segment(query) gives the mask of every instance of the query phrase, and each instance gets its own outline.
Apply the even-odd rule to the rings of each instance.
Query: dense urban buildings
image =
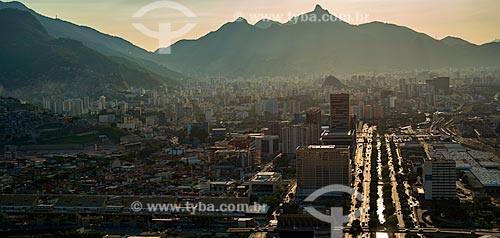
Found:
[[[249,20],[239,18],[198,39],[174,43],[172,49],[142,49],[140,40],[132,44],[121,38],[62,20],[43,16],[19,2],[0,2],[0,42],[0,237],[78,238],[175,237],[285,238],[289,237],[346,238],[429,238],[450,237],[493,238],[500,233],[500,41],[481,44],[454,37],[439,39],[400,26],[378,22],[344,22],[318,4],[313,11],[283,21],[254,20],[249,12],[254,6],[271,11],[284,10],[253,2],[241,3]],[[198,5],[200,1],[151,2],[147,19],[133,17],[136,28],[141,21],[157,20],[153,13],[178,23],[186,22],[177,15],[161,11],[194,10],[190,22],[214,16],[210,11],[202,12],[187,5]],[[146,4],[141,1],[125,1],[120,6],[102,1],[74,1],[75,7],[102,6],[87,9],[122,12],[119,8],[129,4]],[[462,2],[446,9],[464,9],[493,23],[498,14],[491,8],[488,15],[474,7],[500,3],[466,4]],[[343,191],[332,191],[320,196],[308,196],[329,185]],[[202,9],[233,6],[205,1]],[[390,6],[401,4],[418,12],[411,1],[392,1]],[[310,5],[307,0],[297,4],[273,0],[274,4]],[[442,9],[424,1],[417,1],[427,9]],[[100,11],[81,11],[98,19]],[[362,3],[364,11],[376,11]],[[54,9],[67,18],[70,13]],[[216,11],[220,16],[234,11]],[[59,5],[50,3],[47,12]]]

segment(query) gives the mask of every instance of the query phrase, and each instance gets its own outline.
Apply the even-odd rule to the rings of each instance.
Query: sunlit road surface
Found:
[[[398,193],[397,190],[397,186],[396,173],[400,171],[395,171],[394,167],[394,163],[396,163],[400,164],[399,161],[399,157],[398,157],[396,162],[395,156],[397,156],[395,152],[396,151],[391,151],[390,144],[391,140],[388,135],[385,136],[386,140],[386,143],[387,153],[389,161],[388,161],[390,176],[390,180],[392,188],[391,190],[392,192],[392,199],[395,205],[397,220],[398,218],[398,227],[401,229],[405,228],[405,226],[402,212],[401,211],[401,206]],[[403,238],[405,234],[396,234],[396,237],[400,237]]]
[[[364,211],[362,215],[360,220],[363,227],[368,227],[369,218],[369,214],[370,206],[369,208],[370,200],[370,196],[369,198],[370,192],[371,172],[371,157],[373,149],[372,145],[373,135],[373,127],[369,127],[366,136],[367,140],[367,144],[366,142],[367,147],[366,154],[363,159],[364,172],[363,191],[363,203],[361,207],[363,207]]]
[[[376,234],[376,238],[389,238],[388,234],[384,232],[377,232]]]
[[[254,232],[248,237],[251,238],[266,238],[267,236],[267,232]]]
[[[290,203],[291,203],[293,199],[291,197],[293,196],[289,196],[292,194],[296,195],[297,182],[294,180],[290,185],[290,186],[284,198],[283,199],[283,204]],[[278,210],[276,210],[280,208],[275,209],[271,215],[271,218],[267,224],[266,227],[270,228],[273,227],[277,227],[278,223]],[[295,198],[295,196],[292,197]]]
[[[357,209],[355,205],[361,202],[356,199],[356,195],[358,194],[358,186],[362,186],[362,190],[363,200],[361,203],[360,208],[362,208],[363,213],[361,213],[359,219],[361,223],[362,227],[368,227],[369,215],[369,197],[371,176],[370,172],[371,166],[370,161],[372,149],[372,144],[371,146],[373,128],[369,127],[365,124],[362,131],[358,135],[358,144],[356,150],[354,162],[355,179],[354,184],[355,193],[352,197],[352,204],[351,208],[350,213],[354,213]],[[360,181],[357,175],[359,172],[363,173],[364,180]],[[356,218],[353,216],[351,216],[348,225],[349,227]],[[363,151],[366,147],[366,154],[363,154]],[[363,165],[363,171],[360,171]]]
[[[357,175],[359,170],[360,164],[364,163],[363,162],[363,153],[364,143],[358,143],[357,146],[355,158],[354,163],[355,161],[354,169],[355,167],[355,172],[354,177],[355,175],[355,180],[353,186],[355,190],[354,194],[351,196],[352,202],[351,201],[350,215],[351,213],[350,219],[348,225],[349,226],[353,223],[351,222],[357,218],[352,214],[356,211],[357,210],[356,205],[361,202],[356,199],[356,196],[357,198],[359,192],[357,188],[361,186],[362,180],[361,182]]]

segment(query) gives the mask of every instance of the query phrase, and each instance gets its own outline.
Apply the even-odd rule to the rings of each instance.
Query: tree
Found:
[[[385,226],[389,229],[397,229],[398,227],[398,220],[396,216],[394,215],[392,215],[388,217],[386,221]]]
[[[409,172],[407,176],[409,177],[407,177],[408,179],[408,183],[411,184],[415,184],[417,181],[417,174],[416,174],[412,171],[410,172]]]
[[[353,221],[350,229],[349,232],[353,237],[356,237],[363,232],[363,230],[360,223],[359,219],[357,219]]]
[[[376,216],[372,216],[371,218],[370,216],[369,225],[370,229],[377,229],[378,226],[380,226],[380,223],[377,217]]]
[[[276,167],[280,168],[281,167],[287,167],[289,164],[290,159],[289,159],[285,156],[279,156],[281,157],[277,157],[274,161],[274,165],[275,163]]]
[[[280,201],[280,199],[276,196],[266,196],[264,199],[265,204],[266,204],[271,207],[274,208],[275,208],[279,205]]]
[[[259,198],[260,197],[254,194],[251,194],[250,197],[250,202],[258,202]]]

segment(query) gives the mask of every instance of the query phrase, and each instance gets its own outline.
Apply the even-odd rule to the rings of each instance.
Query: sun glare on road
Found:
[[[389,238],[388,234],[386,233],[381,232],[377,232],[376,234],[376,238]]]

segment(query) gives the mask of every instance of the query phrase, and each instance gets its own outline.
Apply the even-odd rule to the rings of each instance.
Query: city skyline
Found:
[[[121,1],[115,0],[103,2],[95,1],[78,1],[64,2],[57,0],[43,1],[23,0],[22,3],[40,13],[53,18],[57,17],[80,25],[89,26],[105,33],[121,37],[149,51],[155,51],[158,47],[158,41],[143,34],[131,24],[140,22],[151,29],[157,29],[159,23],[169,22],[173,29],[179,29],[189,23],[196,23],[195,27],[185,34],[173,38],[172,43],[182,39],[197,39],[219,28],[225,23],[233,21],[239,17],[244,17],[250,24],[254,24],[261,19],[268,18],[282,22],[286,22],[293,17],[313,10],[317,3],[334,15],[354,25],[377,21],[385,22],[405,26],[438,39],[450,36],[458,37],[475,44],[482,44],[492,42],[500,37],[497,27],[500,22],[500,16],[495,12],[500,6],[499,1],[485,0],[480,2],[467,0],[455,1],[446,0],[437,3],[425,0],[413,0],[402,3],[393,0],[375,1],[360,0],[356,1],[339,0],[335,1],[278,1],[230,2],[226,0],[219,0],[207,2],[199,2],[188,0],[175,1],[185,6],[194,13],[195,17],[189,18],[180,13],[170,9],[154,10],[142,18],[138,19],[131,17],[137,10],[154,1]]]

